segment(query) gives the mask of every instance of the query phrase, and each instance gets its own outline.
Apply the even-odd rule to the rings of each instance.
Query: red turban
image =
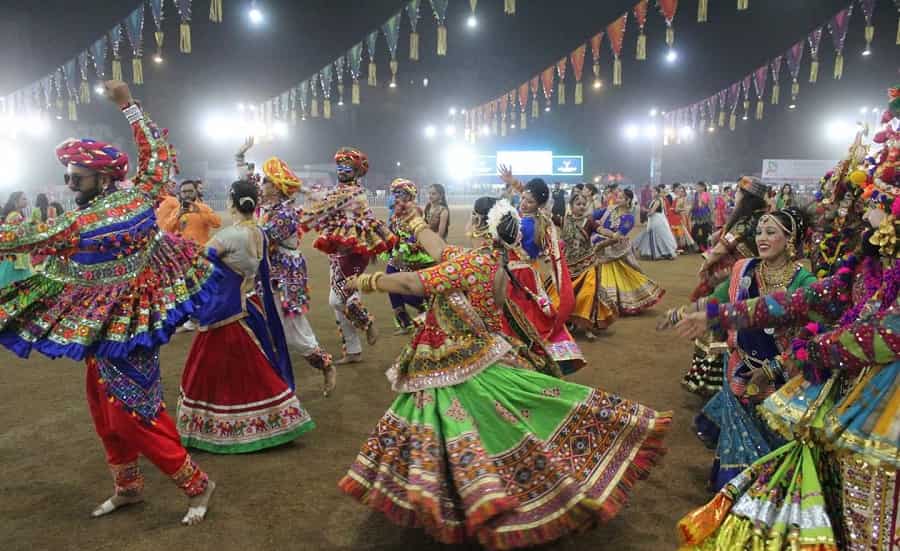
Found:
[[[90,139],[78,140],[70,137],[56,148],[56,155],[63,166],[73,165],[93,170],[101,174],[112,176],[114,181],[124,180],[128,170],[128,154],[106,143]]]

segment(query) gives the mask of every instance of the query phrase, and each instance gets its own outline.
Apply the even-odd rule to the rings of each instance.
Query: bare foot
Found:
[[[92,517],[97,518],[109,514],[122,507],[129,505],[143,502],[143,494],[139,494],[135,496],[125,496],[115,495],[103,502],[103,503],[93,510],[91,514]]]
[[[181,523],[188,526],[196,525],[203,521],[207,513],[212,495],[217,485],[211,479],[204,492],[189,499],[189,508]]]
[[[336,384],[336,370],[333,364],[330,364],[323,369],[324,380],[323,395],[327,397],[334,391]]]
[[[593,342],[596,340],[596,336],[593,332],[589,331],[585,331],[585,336],[588,342]]]
[[[355,354],[348,354],[332,362],[336,365],[342,365],[354,363],[358,363],[362,362],[362,356],[360,352]]]
[[[398,327],[393,333],[394,336],[400,336],[409,334],[411,330],[411,328],[407,326],[408,327]]]
[[[377,341],[378,337],[378,331],[375,325],[372,321],[366,331],[366,337],[367,343],[371,346],[375,345]]]

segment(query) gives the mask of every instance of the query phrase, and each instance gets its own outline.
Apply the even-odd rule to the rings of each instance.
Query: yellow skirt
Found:
[[[665,290],[639,270],[628,264],[625,260],[620,258],[603,263],[600,267],[600,276],[601,288],[605,291],[605,295],[613,300],[622,315],[635,315],[656,305],[665,294]]]
[[[595,265],[581,273],[573,281],[573,288],[575,296],[575,305],[569,320],[578,328],[591,331],[605,329],[611,325],[618,317],[618,313],[615,302],[608,296],[603,287],[599,286],[599,266]],[[552,295],[556,294],[555,289],[551,287]],[[554,303],[558,301],[554,297]]]

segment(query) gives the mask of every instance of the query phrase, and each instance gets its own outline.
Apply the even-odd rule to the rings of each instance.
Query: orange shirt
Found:
[[[179,235],[203,246],[209,241],[211,230],[221,227],[221,219],[210,207],[199,201],[192,204],[190,212],[182,213],[178,199],[170,196],[162,202],[157,212],[159,226],[165,231]]]

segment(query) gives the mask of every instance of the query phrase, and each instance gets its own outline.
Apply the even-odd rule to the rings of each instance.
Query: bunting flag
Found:
[[[757,103],[755,116],[756,120],[763,120],[765,99],[764,98],[767,80],[770,68],[768,64],[759,67],[754,73],[753,76],[754,85],[757,96]]]
[[[379,33],[378,29],[375,29],[367,35],[366,39],[367,51],[369,60],[368,69],[368,78],[367,82],[369,86],[377,86],[377,68],[375,59],[375,55],[377,40]]]
[[[737,10],[740,11],[744,11],[748,9],[749,7],[749,0],[737,0]]]
[[[729,129],[733,131],[736,129],[737,112],[737,108],[740,102],[741,92],[741,82],[739,81],[731,85],[728,90],[728,102],[730,109]]]
[[[557,73],[559,78],[558,89],[558,104],[563,106],[566,102],[565,77],[567,65],[567,57],[563,57],[556,64]]]
[[[750,100],[750,88],[753,75],[752,73],[744,77],[742,81],[743,99],[743,107],[744,111],[743,120],[747,120],[749,118]]]
[[[301,120],[306,120],[307,116],[308,109],[309,81],[304,81],[299,84],[298,90],[298,98],[300,106]]]
[[[106,62],[108,37],[104,34],[101,38],[95,41],[90,47],[90,52],[98,79],[105,80],[105,66]]]
[[[68,95],[68,120],[73,121],[77,121],[77,89],[75,81],[76,65],[76,58],[72,58],[62,66],[62,71],[65,83],[65,87]]]
[[[508,103],[508,99],[506,94],[505,94],[499,98],[498,103],[500,110],[500,135],[505,137],[507,134],[507,119]]]
[[[351,102],[355,105],[360,104],[360,94],[359,79],[361,75],[361,70],[363,43],[359,42],[348,51],[347,58],[348,67],[352,82]]]
[[[515,116],[516,112],[515,108],[516,104],[516,91],[515,89],[508,92],[507,95],[510,113],[509,114],[510,128],[514,130],[516,129]]]
[[[627,19],[627,12],[606,27],[606,31],[610,44],[612,50],[614,54],[613,86],[622,86],[622,65],[620,55],[622,49]]]
[[[209,17],[210,21],[217,23],[221,23],[223,11],[222,0],[210,0],[210,4]]]
[[[333,82],[333,66],[328,63],[320,72],[320,80],[323,96],[323,115],[325,119],[331,119],[332,112],[330,99]]]
[[[594,87],[598,88],[602,86],[602,82],[600,78],[600,54],[602,42],[605,33],[602,31],[592,37],[590,41],[593,63]]]
[[[514,15],[516,12],[516,0],[504,0],[504,13],[507,15]]]
[[[529,95],[529,84],[527,81],[518,87],[518,99],[520,114],[520,121],[519,125],[522,130],[527,129],[527,107]]]
[[[810,47],[811,60],[809,82],[812,83],[816,83],[818,78],[819,66],[819,48],[823,32],[821,27],[811,32],[808,36],[808,40]]]
[[[338,106],[344,106],[344,74],[346,62],[343,55],[337,58],[334,62],[334,69],[336,77],[338,93],[339,97]]]
[[[697,22],[704,23],[708,21],[708,0],[698,0]]]
[[[780,78],[783,56],[780,55],[771,61],[771,70],[772,86],[771,103],[775,105],[779,104],[780,98]]]
[[[578,105],[583,103],[583,82],[582,84],[583,68],[586,51],[586,45],[582,44],[570,54],[570,63],[571,61],[573,75],[575,79],[575,104]]]
[[[532,118],[534,119],[539,117],[539,108],[538,95],[540,76],[538,75],[533,77],[530,81],[530,86],[532,97]]]
[[[390,62],[389,64],[392,76],[390,84],[391,87],[396,87],[397,83],[396,79],[398,68],[398,62],[396,56],[399,36],[401,17],[401,12],[398,12],[385,22],[382,28],[388,48],[390,56]]]
[[[659,7],[666,23],[666,45],[671,48],[674,44],[674,29],[672,25],[677,9],[678,4],[678,0],[658,0]]]
[[[191,29],[190,25],[192,12],[192,0],[173,0],[179,15],[180,20],[179,33],[180,34],[179,47],[180,52],[185,53],[191,53],[192,49],[191,36]]]
[[[727,111],[728,107],[727,103],[729,98],[729,94],[730,90],[727,88],[720,91],[717,95],[720,108],[718,123],[718,127],[724,127],[726,123]]]
[[[142,64],[143,42],[144,6],[142,4],[128,15],[125,22],[126,33],[132,48],[133,58],[132,57],[133,83],[139,85],[144,83]]]
[[[162,57],[162,52],[164,36],[163,26],[164,16],[164,7],[163,0],[149,0],[149,2],[151,13],[155,26],[154,37],[157,47],[157,56]]]
[[[417,32],[417,26],[420,16],[419,8],[420,0],[410,0],[405,8],[410,22],[411,28],[409,49],[410,53],[410,60],[417,61],[419,60],[419,35]]]
[[[853,3],[848,6],[848,7],[834,15],[831,19],[828,25],[830,33],[832,37],[832,41],[836,54],[834,67],[833,78],[837,80],[842,79],[844,61],[843,52],[849,24],[849,20],[852,14]]]
[[[541,73],[541,78],[543,91],[545,98],[546,105],[545,110],[550,111],[550,105],[552,102],[553,85],[554,79],[555,66],[551,65]]]
[[[292,87],[289,92],[289,97],[290,121],[295,125],[298,119],[297,112],[297,97],[298,95],[296,87]]]
[[[317,72],[311,77],[309,86],[311,95],[310,112],[310,116],[313,118],[319,118],[318,93],[318,80],[319,76]]]
[[[860,5],[865,19],[865,36],[866,48],[865,52],[870,52],[871,43],[874,37],[874,27],[872,23],[872,19],[874,12],[874,10],[877,0],[859,0]]]
[[[648,10],[648,0],[641,0],[634,6],[633,10],[634,16],[639,28],[639,35],[637,39],[636,54],[636,60],[646,60],[646,40],[645,27]]]
[[[445,25],[446,15],[449,0],[430,0],[430,3],[433,9],[434,16],[438,25],[437,32],[437,56],[445,56],[447,53],[447,29]]]
[[[800,89],[799,82],[799,73],[802,59],[805,49],[804,39],[792,46],[785,55],[785,59],[792,79],[792,84],[791,93],[792,97],[791,106],[795,105],[796,100],[799,94]]]
[[[80,75],[80,102],[83,104],[89,104],[91,100],[91,96],[88,75],[89,55],[88,51],[83,51],[77,55],[77,62]]]
[[[115,24],[109,32],[109,42],[113,57],[112,60],[112,80],[123,80],[120,53],[120,47],[122,39],[122,29],[121,24]]]
[[[708,111],[710,119],[709,122],[709,126],[713,128],[716,123],[718,106],[719,93],[713,95],[708,98]],[[718,125],[723,126],[724,124]]]
[[[896,44],[900,46],[900,0],[894,0],[894,2],[898,12],[898,25],[896,39]]]

